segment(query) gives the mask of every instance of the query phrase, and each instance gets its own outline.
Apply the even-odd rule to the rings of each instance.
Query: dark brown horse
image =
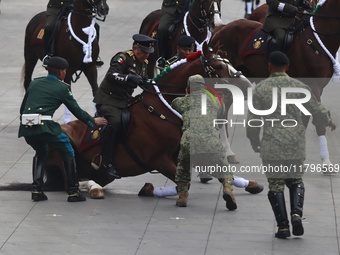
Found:
[[[98,16],[103,18],[98,20],[104,20],[109,10],[106,0],[75,0],[74,4],[74,8],[69,15],[67,19],[62,19],[56,32],[54,54],[64,58],[69,62],[69,67],[65,79],[66,83],[71,84],[72,76],[78,71],[83,71],[87,78],[91,86],[94,95],[98,88],[97,79],[97,69],[95,63],[99,53],[98,37],[94,37],[93,33],[97,33],[92,25]],[[46,21],[46,12],[41,12],[33,17],[28,24],[26,28],[25,37],[24,53],[25,63],[23,68],[24,88],[27,89],[31,81],[33,72],[38,59],[42,59],[44,55],[43,48],[43,31]],[[90,35],[84,33],[82,29],[87,27],[91,27],[90,31]],[[88,46],[83,46],[79,41],[79,39]],[[87,52],[84,53],[83,48],[86,48]],[[86,61],[84,58],[85,53],[86,55]]]
[[[220,8],[221,0],[194,0],[188,13],[184,17],[176,26],[169,39],[166,47],[173,57],[176,53],[177,41],[180,36],[184,34],[190,35],[196,40],[197,46],[197,50],[200,50],[204,42],[205,41],[209,42],[211,30],[221,24],[220,14],[221,16]],[[140,28],[139,33],[147,35],[152,37],[157,38],[157,31],[161,15],[161,10],[156,10],[147,15],[147,16],[143,21]],[[155,53],[149,55],[148,73],[149,77],[154,77],[155,64],[158,57],[157,42],[154,48],[156,48]]]
[[[334,57],[340,45],[340,1],[335,0],[322,1],[322,6],[317,6],[315,13],[311,15],[311,23],[306,22],[305,27],[294,35],[294,39],[292,45],[287,51],[290,61],[289,75],[298,78],[323,78],[322,80],[318,79],[312,79],[307,83],[316,97],[320,102],[323,89],[328,83],[332,76],[334,71],[339,72],[337,66],[333,65]],[[242,71],[248,77],[268,77],[267,58],[265,55],[255,54],[245,55],[244,50],[248,41],[249,36],[263,24],[256,22],[242,19],[234,21],[226,25],[222,25],[216,29],[211,41],[212,45],[217,42],[221,43],[220,52],[227,54],[229,60],[237,69]],[[326,147],[326,151],[320,151],[320,155],[324,164],[330,164],[327,146],[324,143],[319,145]],[[320,141],[325,140],[325,134],[326,130],[324,126],[316,126],[317,134],[321,136]],[[321,41],[325,48],[321,47]],[[318,42],[317,36],[321,40]]]
[[[152,170],[156,170],[174,182],[175,177],[177,157],[181,136],[181,119],[165,104],[170,104],[175,97],[184,95],[188,77],[195,74],[200,74],[205,77],[219,77],[226,78],[235,76],[226,60],[219,57],[216,53],[218,49],[218,44],[213,50],[209,50],[207,44],[203,45],[203,54],[196,53],[188,57],[188,61],[159,77],[157,81],[158,92],[154,86],[144,87],[143,93],[133,98],[129,110],[131,114],[130,123],[126,136],[122,142],[116,146],[114,158],[119,174],[123,177],[140,175]],[[100,144],[95,144],[80,152],[78,150],[86,130],[86,125],[79,121],[73,121],[66,124],[62,125],[62,129],[69,135],[77,153],[76,158],[77,162],[79,179],[90,180],[94,181],[84,182],[86,187],[90,188],[91,197],[96,198],[103,198],[104,195],[101,186],[104,186],[113,181],[106,173],[100,170],[94,170],[91,166],[91,162],[96,161],[97,157],[101,150]],[[46,189],[48,189],[53,185],[55,189],[63,189],[62,159],[56,151],[50,150],[50,156],[45,166],[46,170]],[[241,77],[238,84],[243,90],[250,84],[248,80]]]

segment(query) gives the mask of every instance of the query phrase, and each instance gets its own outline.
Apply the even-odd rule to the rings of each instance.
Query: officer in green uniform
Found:
[[[303,214],[304,190],[304,184],[302,179],[303,171],[303,164],[306,154],[305,128],[302,121],[302,114],[299,108],[288,104],[285,115],[281,115],[281,89],[286,88],[302,88],[306,90],[310,90],[308,86],[297,80],[289,77],[286,73],[288,69],[289,61],[288,57],[283,53],[279,51],[275,51],[270,54],[268,67],[270,74],[269,78],[259,83],[255,88],[253,92],[253,105],[256,110],[266,110],[271,108],[272,104],[272,91],[274,87],[278,90],[277,108],[273,113],[263,116],[259,116],[249,111],[247,123],[251,120],[252,126],[247,126],[247,135],[255,152],[259,152],[262,159],[263,165],[267,167],[266,176],[268,180],[269,186],[268,198],[272,207],[276,219],[278,230],[274,237],[281,238],[290,237],[289,222],[285,206],[284,189],[285,184],[289,189],[290,194],[291,216],[291,223],[293,227],[293,235],[299,236],[303,235],[304,231],[301,219]],[[331,127],[333,131],[336,127],[332,122],[329,111],[324,108],[312,95],[310,100],[302,105],[313,115],[313,124],[323,124]],[[297,99],[306,97],[303,93],[298,93],[288,92],[289,99]],[[274,122],[268,121],[264,121],[262,139],[260,140],[261,123],[255,120],[262,119],[277,120]],[[286,122],[286,127],[281,124],[283,120],[295,120],[295,122]]]
[[[159,58],[157,61],[159,67],[164,68],[165,64],[165,60],[171,57],[170,53],[166,49],[167,40],[169,39],[169,27],[180,20],[184,17],[185,12],[189,10],[189,4],[192,0],[163,0],[162,6],[161,10],[162,12],[157,32],[158,44]]]
[[[127,105],[129,99],[137,86],[145,79],[147,79],[147,59],[150,53],[154,53],[154,43],[156,40],[145,35],[140,34],[136,34],[132,37],[134,41],[132,49],[124,52],[120,52],[113,56],[110,63],[110,67],[107,72],[95,96],[94,101],[96,104],[97,114],[106,118],[109,123],[105,133],[105,141],[102,150],[102,154],[103,158],[101,168],[105,169],[112,178],[120,178],[114,166],[113,158],[114,148],[116,141],[116,137],[121,128],[121,117],[122,111]]]
[[[76,172],[76,165],[74,155],[74,151],[71,145],[69,137],[62,131],[60,125],[52,119],[54,113],[62,103],[79,119],[91,127],[95,125],[104,125],[108,122],[103,118],[93,118],[86,112],[81,109],[73,97],[68,84],[62,82],[65,77],[68,64],[65,59],[58,57],[52,57],[46,63],[48,72],[48,76],[35,79],[30,84],[22,102],[20,110],[21,118],[21,123],[18,136],[24,137],[26,141],[36,152],[33,161],[33,169],[32,200],[37,201],[47,200],[47,196],[43,193],[43,182],[44,172],[43,163],[47,156],[48,152],[48,146],[55,148],[60,152],[64,160],[64,165],[67,177],[67,182],[68,202],[72,202],[85,201],[86,199],[78,190],[78,182]]]
[[[182,136],[180,144],[180,150],[178,158],[178,162],[175,179],[179,197],[175,205],[182,207],[187,207],[189,184],[191,180],[191,168],[199,166],[216,166],[217,164],[222,167],[228,167],[228,161],[220,140],[218,127],[213,127],[213,119],[216,119],[218,112],[221,108],[215,105],[211,98],[207,96],[207,115],[201,115],[201,97],[204,80],[202,76],[199,75],[189,76],[187,92],[191,92],[183,97],[179,97],[173,100],[172,107],[182,114],[183,119]],[[231,183],[233,179],[232,174],[226,168],[226,171],[214,172],[208,172],[218,179],[223,185],[223,198],[226,202],[226,207],[230,210],[234,210],[237,208],[236,201],[233,194]]]
[[[186,36],[182,36],[178,39],[177,46],[177,52],[174,56],[167,60],[166,61],[166,67],[169,66],[174,63],[189,56],[190,54],[194,53],[195,49],[195,40],[193,37],[184,35]]]
[[[295,16],[298,11],[299,7],[308,11],[312,10],[309,0],[265,0],[269,7],[268,13],[263,25],[263,30],[267,32],[272,34],[274,38],[271,41],[272,45],[269,46],[277,50],[282,50],[286,33],[289,28],[295,21]]]
[[[45,55],[44,60],[47,59],[52,56],[52,41],[51,41],[55,24],[57,20],[57,18],[61,11],[63,11],[67,10],[67,12],[71,11],[73,9],[74,5],[74,0],[49,0],[47,7],[46,14],[47,18],[44,30],[44,53]],[[99,56],[96,62],[96,65],[100,67],[104,64],[104,62],[100,60]],[[99,38],[99,26],[96,22],[95,27],[95,28],[97,32],[97,38]]]

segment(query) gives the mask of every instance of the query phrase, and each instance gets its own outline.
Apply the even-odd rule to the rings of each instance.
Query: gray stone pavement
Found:
[[[29,192],[0,192],[0,255],[51,254],[55,255],[100,254],[138,255],[167,254],[203,254],[207,255],[228,254],[244,255],[297,254],[330,255],[339,254],[339,228],[338,224],[340,209],[338,189],[340,185],[339,175],[326,176],[308,171],[305,176],[306,193],[304,221],[305,235],[297,238],[293,237],[286,240],[279,240],[273,237],[276,228],[274,218],[267,197],[267,187],[264,175],[260,173],[244,173],[240,175],[249,179],[255,179],[265,184],[265,190],[261,194],[251,195],[240,189],[235,190],[238,206],[236,211],[228,211],[221,196],[221,186],[215,179],[206,185],[200,184],[194,172],[188,208],[177,208],[175,204],[176,198],[142,198],[137,196],[139,189],[147,182],[152,182],[155,186],[174,185],[171,181],[160,175],[146,174],[142,176],[127,178],[113,182],[105,187],[106,196],[105,200],[88,200],[84,203],[66,203],[66,192],[48,192],[49,201],[37,203],[31,201]],[[12,182],[31,182],[31,162],[34,152],[23,140],[16,138],[19,124],[18,113],[23,93],[20,81],[20,74],[23,63],[23,43],[25,27],[31,17],[36,13],[45,9],[47,1],[37,0],[22,1],[18,0],[5,0],[1,3],[0,78],[1,76],[0,97],[1,112],[0,117],[0,185]],[[99,82],[103,78],[112,55],[118,51],[128,49],[132,43],[131,35],[138,32],[141,21],[151,11],[160,7],[161,1],[151,0],[126,1],[109,0],[110,12],[106,22],[101,25],[101,56],[106,64],[99,71]],[[230,130],[231,145],[244,166],[259,165],[261,161],[251,149],[243,128],[238,127]],[[324,104],[332,110],[332,115],[336,123],[340,126],[338,91],[339,84],[333,84],[326,87],[323,97]],[[74,94],[81,106],[90,112],[94,109],[91,100],[91,90],[83,76],[73,87]],[[225,22],[240,18],[244,15],[244,3],[240,0],[222,1],[222,16]],[[309,126],[307,134],[307,164],[320,164],[317,147],[317,137],[313,128]],[[327,134],[331,158],[333,164],[340,164],[339,154],[340,146],[338,131]],[[43,68],[37,66],[34,77],[47,74]],[[61,109],[54,117],[61,122],[62,110]]]

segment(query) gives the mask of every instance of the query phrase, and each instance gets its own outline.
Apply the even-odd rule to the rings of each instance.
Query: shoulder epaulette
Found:
[[[169,66],[174,63],[178,61],[179,59],[177,55],[174,56],[170,58],[171,59],[166,60],[166,66]]]
[[[125,52],[131,57],[134,56],[134,52],[131,50],[129,50]]]

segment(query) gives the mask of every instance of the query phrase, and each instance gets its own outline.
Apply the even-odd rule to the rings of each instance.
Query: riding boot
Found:
[[[222,183],[223,187],[223,198],[226,202],[226,206],[228,210],[235,210],[237,209],[237,205],[236,200],[234,196],[233,191],[232,178],[219,178],[218,180]]]
[[[189,183],[185,182],[177,182],[177,186],[178,194],[179,197],[176,202],[176,206],[181,207],[187,207],[189,192],[188,194],[189,187]]]
[[[43,189],[43,178],[44,174],[43,161],[41,157],[35,156],[33,158],[32,172],[33,176],[32,191],[32,196],[31,196],[33,201],[43,201],[48,199],[46,195],[44,193],[42,187]]]
[[[287,214],[286,209],[284,194],[283,192],[277,192],[269,191],[268,194],[268,198],[272,207],[276,220],[278,228],[277,234],[276,232],[274,237],[282,239],[289,237],[290,237],[289,223]]]
[[[66,173],[67,179],[68,202],[75,202],[86,201],[86,197],[85,197],[80,193],[79,188],[79,183],[77,178],[76,169],[76,165],[75,158],[73,157],[69,159],[64,159],[64,165]]]
[[[304,183],[300,183],[291,185],[289,188],[290,192],[290,196],[291,214],[291,222],[293,229],[292,233],[296,236],[300,236],[304,234],[304,229],[303,227],[301,218],[303,214],[304,193],[305,193]]]
[[[282,45],[274,38],[273,38],[269,40],[268,45],[268,51],[269,53],[275,51],[282,51]]]
[[[114,166],[113,159],[115,145],[117,133],[118,133],[118,129],[107,125],[104,137],[104,143],[102,149],[102,154],[103,158],[101,167],[107,172],[109,176],[116,179],[120,179],[121,177],[118,173]]]
[[[44,52],[45,56],[52,56],[52,40],[53,30],[53,26],[51,27],[45,27],[44,34]]]

